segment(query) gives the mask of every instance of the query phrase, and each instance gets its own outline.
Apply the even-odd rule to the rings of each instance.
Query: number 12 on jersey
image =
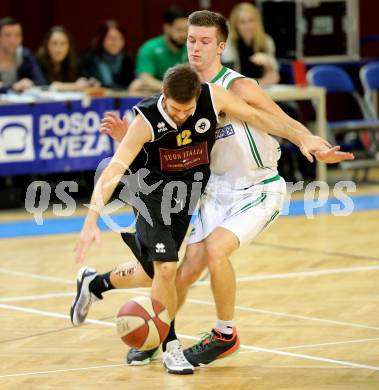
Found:
[[[191,134],[191,131],[189,130],[183,130],[182,132],[177,135],[177,144],[179,147],[182,146],[187,145],[192,142],[192,139],[190,138]]]

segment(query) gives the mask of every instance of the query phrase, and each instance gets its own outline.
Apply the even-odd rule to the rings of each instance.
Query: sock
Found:
[[[177,338],[175,330],[175,319],[170,323],[170,327],[168,335],[165,340],[164,340],[162,344],[162,349],[164,353],[166,350],[166,346],[168,342],[178,339]]]
[[[221,333],[222,337],[222,338],[227,339],[227,340],[232,338],[233,334],[233,321],[231,320],[225,321],[217,319],[215,327],[215,329]]]
[[[102,274],[97,275],[94,279],[89,285],[89,289],[97,298],[102,299],[103,299],[102,294],[104,292],[114,289],[114,287],[111,282],[110,280],[110,276],[112,271],[110,271],[110,272]]]

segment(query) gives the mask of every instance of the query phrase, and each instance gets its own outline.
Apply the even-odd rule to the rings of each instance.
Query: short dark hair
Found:
[[[188,12],[186,11],[182,8],[178,6],[171,6],[164,12],[163,19],[163,23],[172,25],[176,19],[184,18],[188,18]]]
[[[219,42],[226,42],[228,37],[229,31],[227,21],[224,16],[219,13],[214,12],[206,10],[202,10],[200,11],[195,11],[189,15],[188,24],[190,25],[204,27],[216,27],[218,34]]]
[[[20,25],[21,27],[21,23],[17,20],[11,17],[5,17],[1,19],[0,20],[0,32],[2,28],[6,26],[16,25]]]
[[[195,71],[187,64],[180,64],[175,66],[168,69],[165,74],[163,81],[163,92],[167,98],[171,98],[177,102],[182,103],[188,102],[195,97],[196,99],[199,97],[201,90],[201,83],[199,77]]]

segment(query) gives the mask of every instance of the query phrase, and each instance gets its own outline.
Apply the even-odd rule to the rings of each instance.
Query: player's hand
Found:
[[[128,128],[128,122],[126,116],[122,119],[119,116],[112,112],[107,112],[102,120],[100,131],[103,133],[107,134],[111,137],[118,142],[122,142],[121,141],[127,132]]]
[[[340,150],[340,146],[335,146],[327,150],[315,152],[315,156],[318,161],[329,164],[332,164],[347,160],[352,160],[355,158],[354,154],[347,152],[341,152]]]
[[[86,253],[94,240],[100,247],[101,242],[100,235],[100,231],[96,224],[90,224],[85,222],[82,229],[78,240],[75,245],[74,249],[75,255],[75,262],[80,263],[84,260]]]
[[[321,137],[309,134],[304,134],[300,142],[299,148],[302,153],[310,162],[314,161],[313,155],[317,152],[327,151],[328,150],[332,147],[331,144],[322,138]]]

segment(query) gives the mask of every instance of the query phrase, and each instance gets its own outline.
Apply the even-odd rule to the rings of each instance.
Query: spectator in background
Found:
[[[107,20],[99,29],[97,34],[92,43],[92,50],[85,54],[80,62],[80,75],[87,78],[93,78],[99,81],[102,86],[114,89],[127,89],[134,79],[134,63],[129,54],[125,52],[125,40],[124,35],[118,23],[114,20]]]
[[[35,85],[41,85],[46,83],[41,71],[34,57],[27,48],[22,47],[22,27],[18,21],[10,17],[7,17],[0,20],[0,91],[4,92],[11,88],[17,92],[21,92]]]
[[[37,53],[37,60],[46,80],[52,89],[62,91],[79,91],[94,85],[94,83],[85,78],[78,78],[78,67],[76,55],[70,33],[63,26],[53,26],[47,33],[42,44]]]
[[[257,79],[261,86],[273,84],[279,82],[278,64],[275,58],[275,44],[271,37],[265,32],[261,17],[256,7],[252,3],[243,2],[236,5],[232,10],[230,16],[230,38],[227,43],[226,48],[222,56],[222,62],[233,69],[248,77]]]
[[[187,21],[188,13],[178,6],[172,6],[165,11],[163,19],[163,28],[164,34],[151,39],[144,43],[139,49],[137,56],[137,61],[136,70],[143,89],[151,91],[159,91],[162,86],[162,80],[167,69],[177,64],[188,62],[186,45],[187,33]]]

